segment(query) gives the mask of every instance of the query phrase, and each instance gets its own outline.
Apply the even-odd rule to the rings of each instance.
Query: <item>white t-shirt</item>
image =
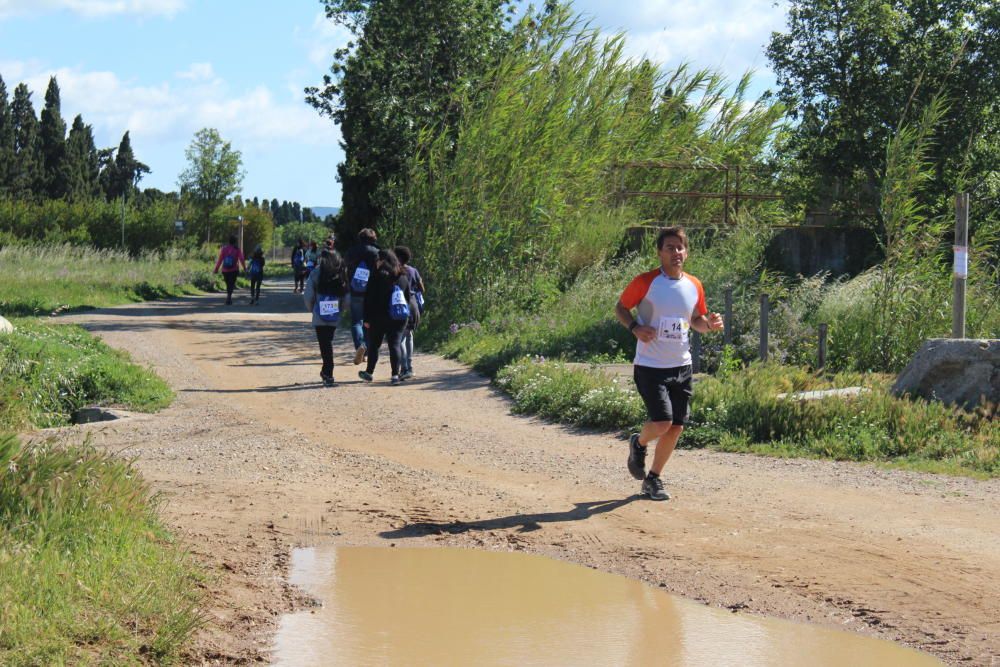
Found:
[[[628,309],[637,309],[637,320],[640,325],[651,326],[657,329],[657,336],[651,343],[637,342],[634,364],[655,368],[672,368],[691,364],[690,343],[690,322],[693,317],[707,314],[704,292],[701,282],[693,276],[683,272],[679,279],[672,279],[659,268],[639,275],[633,279],[621,295],[620,302]]]

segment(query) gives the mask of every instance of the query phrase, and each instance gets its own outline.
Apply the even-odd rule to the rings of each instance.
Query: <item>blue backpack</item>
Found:
[[[355,270],[350,283],[352,291],[360,293],[365,293],[370,275],[370,270],[366,263],[363,259]]]
[[[236,262],[236,258],[232,255],[227,255],[223,260],[222,264],[222,268],[226,270],[234,268]]]
[[[410,309],[404,291],[398,285],[394,285],[392,291],[390,301],[389,312],[390,318],[396,321],[407,321],[410,317]]]
[[[424,297],[422,291],[414,291],[413,294],[420,314],[423,314],[425,309],[424,306],[425,302]]]
[[[260,259],[252,259],[250,264],[248,274],[249,272],[250,277],[257,279],[262,277],[263,271],[263,265]]]
[[[339,320],[340,312],[339,305],[339,298],[335,296],[325,295],[320,294],[317,297],[314,307],[314,312],[318,318],[324,322],[336,324]]]

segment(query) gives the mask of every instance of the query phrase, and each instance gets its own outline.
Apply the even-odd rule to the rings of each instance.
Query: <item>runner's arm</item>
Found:
[[[639,340],[647,343],[652,341],[656,336],[656,330],[652,327],[639,324],[637,319],[633,315],[631,309],[626,308],[620,300],[616,303],[615,310],[616,317],[621,324],[632,332],[635,337]]]
[[[708,333],[712,331],[721,330],[724,326],[722,315],[711,312],[704,315],[693,315],[690,321],[691,328],[700,333]]]

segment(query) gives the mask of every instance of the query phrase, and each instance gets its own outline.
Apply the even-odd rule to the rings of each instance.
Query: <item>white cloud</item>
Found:
[[[177,78],[197,81],[204,81],[213,79],[215,75],[213,67],[211,63],[192,63],[190,67],[186,70],[176,74]]]
[[[332,63],[332,56],[334,51],[345,46],[351,39],[352,35],[346,28],[327,19],[324,13],[320,12],[315,17],[311,26],[306,30],[296,32],[296,37],[306,48],[309,62],[314,65],[326,71]]]
[[[57,11],[66,11],[89,18],[96,18],[117,15],[156,16],[172,17],[185,8],[186,0],[0,0],[0,19],[12,16],[37,15]]]
[[[646,57],[671,69],[686,61],[696,68],[708,67],[725,73],[733,81],[749,69],[757,71],[757,78],[770,84],[771,78],[764,50],[772,31],[783,29],[787,8],[787,2],[770,0],[702,0],[697,3],[677,2],[673,0],[637,0],[611,8],[595,0],[583,1],[575,5],[578,11],[595,16],[595,23],[603,26],[606,34],[626,31],[626,52],[632,57]]]
[[[268,88],[261,86],[232,95],[224,81],[216,78],[181,78],[180,83],[164,82],[152,85],[138,85],[111,72],[73,69],[41,70],[37,63],[0,62],[0,71],[12,73],[17,81],[24,81],[33,92],[33,101],[38,112],[50,76],[56,76],[60,90],[61,104],[64,117],[71,118],[79,113],[105,141],[117,142],[124,130],[129,130],[132,137],[143,137],[145,141],[188,141],[199,128],[214,127],[238,149],[263,148],[274,143],[299,143],[315,146],[335,146],[340,135],[331,121],[320,118],[301,98],[277,99]],[[191,70],[204,74],[212,74],[211,66],[194,65]]]

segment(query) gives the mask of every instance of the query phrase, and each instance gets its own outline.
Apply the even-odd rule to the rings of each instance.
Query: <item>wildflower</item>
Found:
[[[456,323],[452,323],[449,328],[450,333],[453,334],[457,334],[460,328],[458,324]]]

